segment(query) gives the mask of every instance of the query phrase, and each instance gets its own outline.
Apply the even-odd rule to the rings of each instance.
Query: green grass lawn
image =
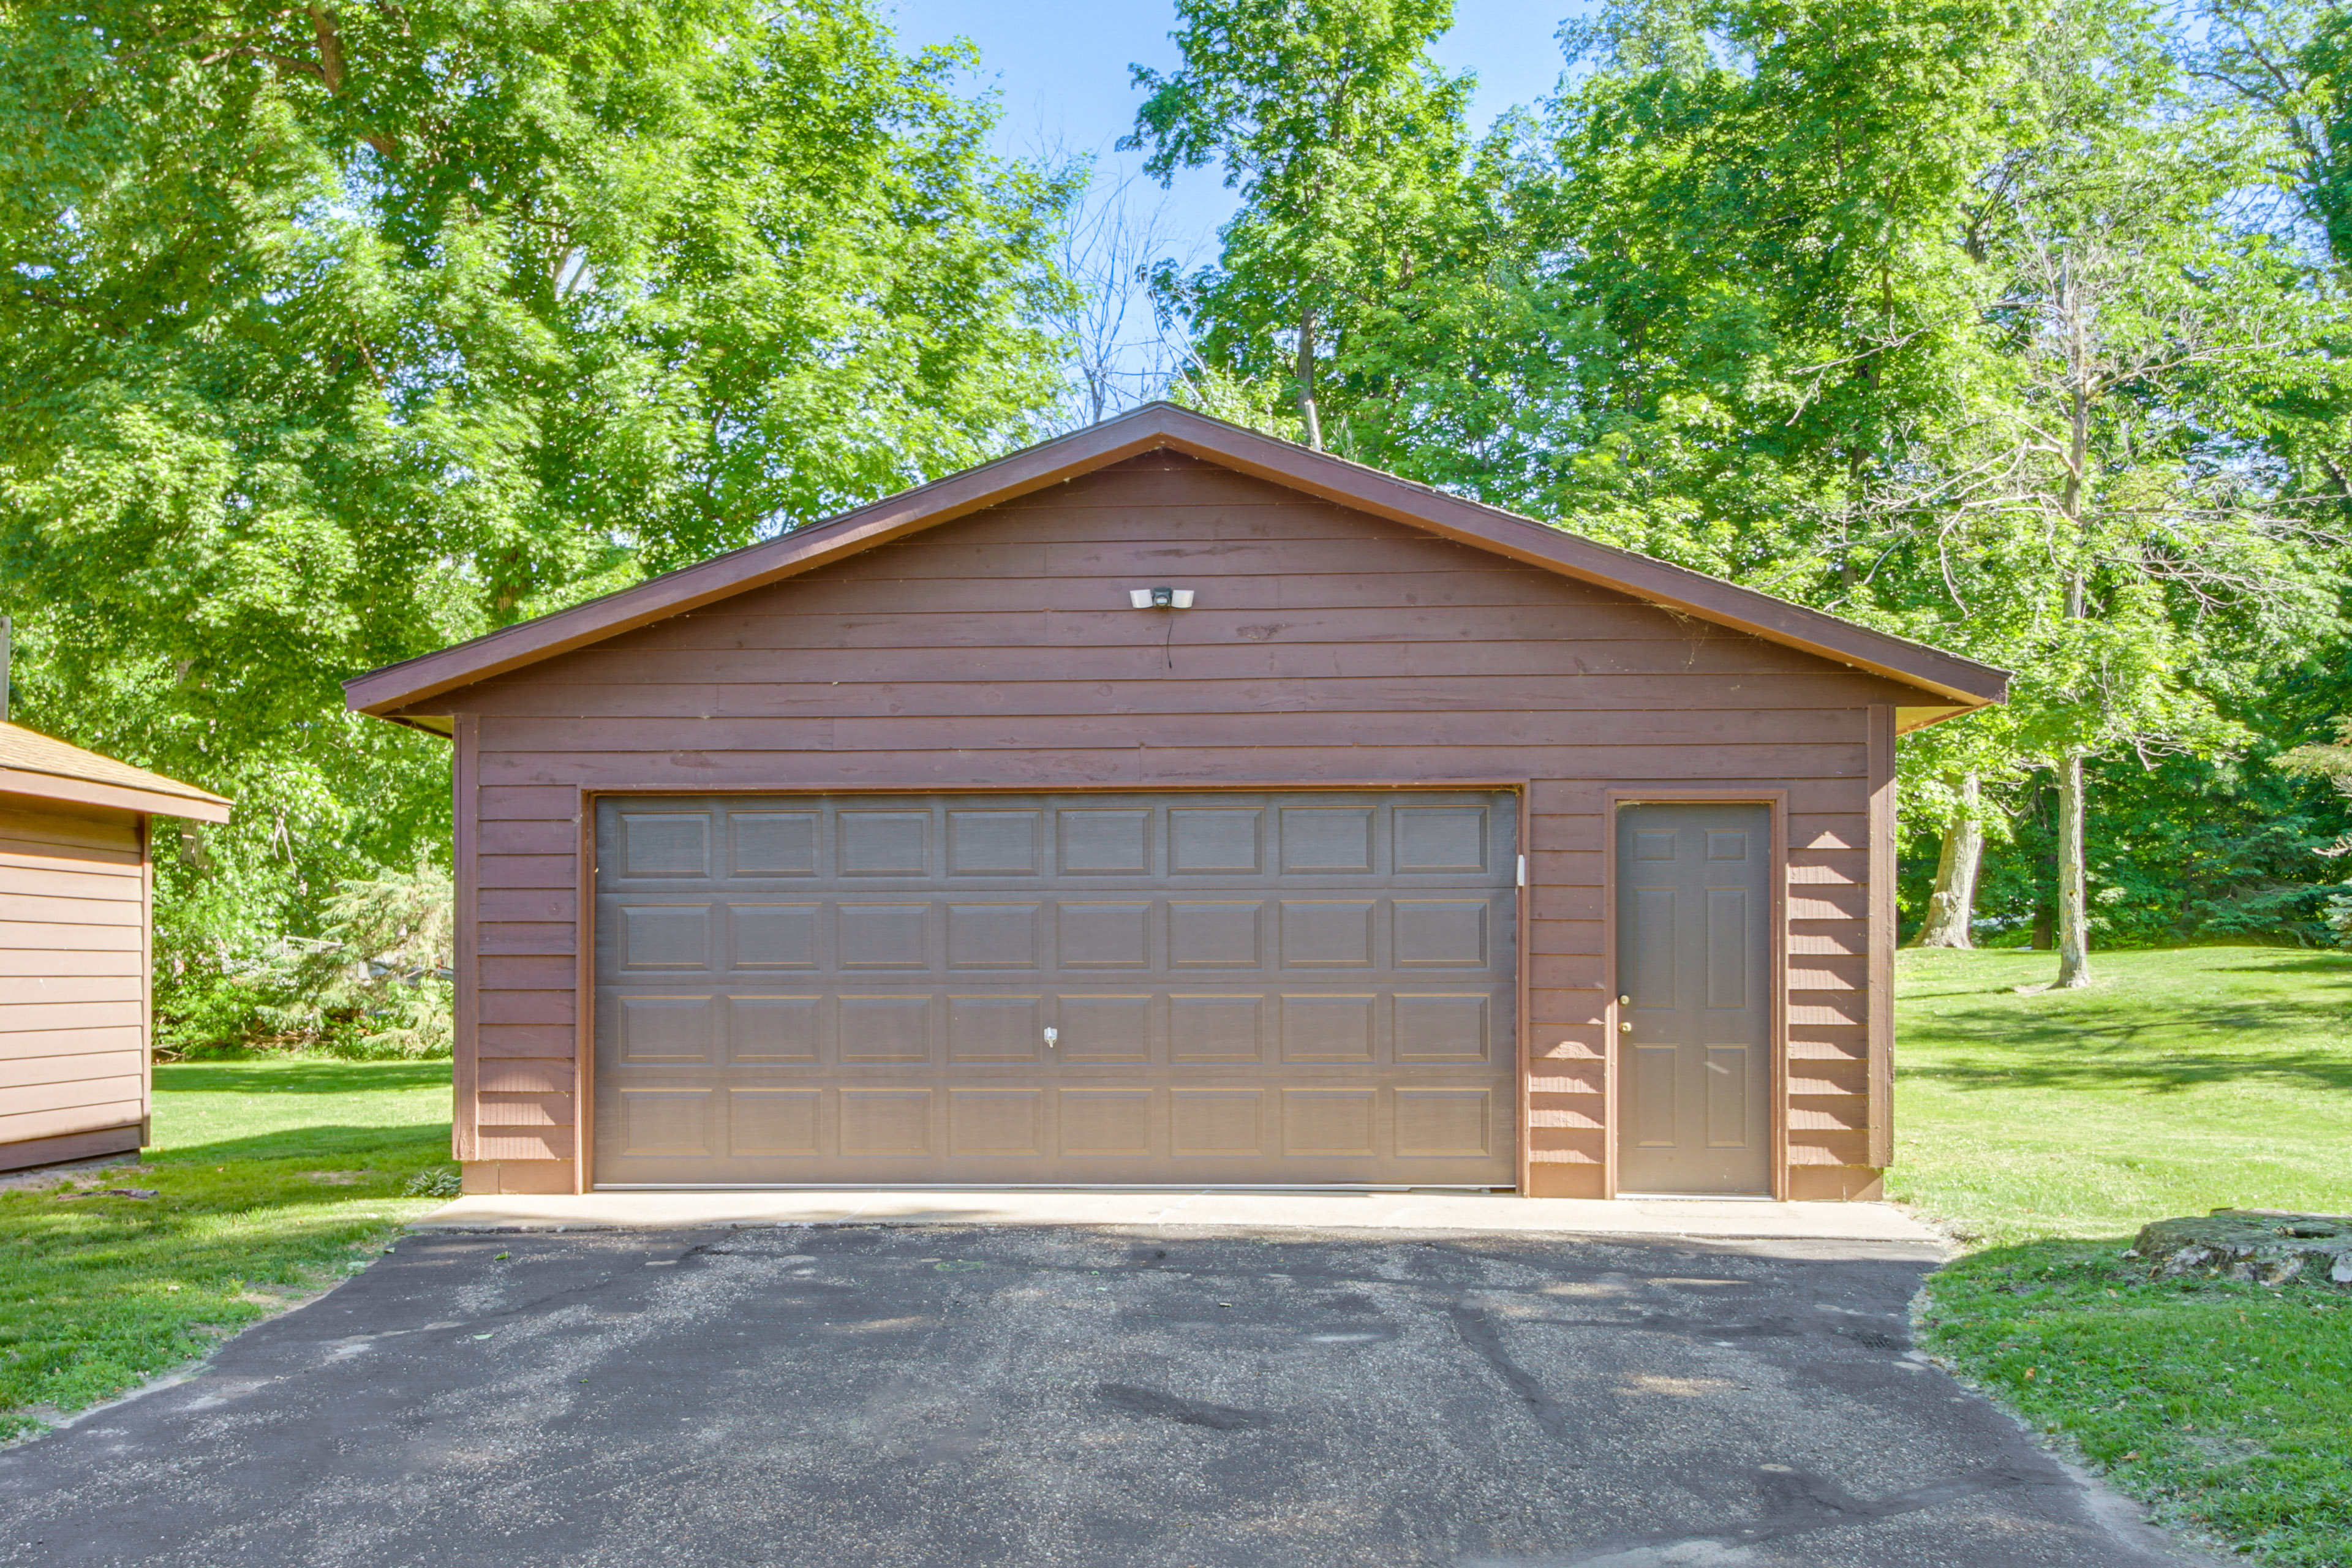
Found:
[[[241,1062],[161,1065],[155,1068],[154,1137],[141,1163],[101,1170],[69,1186],[0,1192],[0,1437],[120,1393],[206,1350],[221,1338],[359,1268],[409,1218],[440,1201],[402,1196],[412,1176],[448,1166],[449,1063],[363,1063],[277,1058]],[[107,1186],[152,1191],[147,1198],[100,1195]]]
[[[2279,1289],[2217,1281],[2148,1282],[2145,1264],[2122,1256],[2141,1223],[2227,1205],[2352,1212],[2352,954],[2250,947],[2095,954],[2095,986],[2072,993],[2036,992],[2055,972],[2049,953],[1906,952],[1898,962],[1897,1164],[1888,1186],[1971,1248],[1934,1279],[1922,1310],[1923,1343],[2080,1454],[2164,1519],[2280,1564],[2345,1568],[2352,1551],[2352,1292],[2308,1283]]]

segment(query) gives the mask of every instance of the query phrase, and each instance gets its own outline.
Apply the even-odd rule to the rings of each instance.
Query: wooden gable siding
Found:
[[[134,813],[0,797],[0,1164],[11,1145],[57,1144],[47,1157],[68,1158],[82,1151],[61,1141],[139,1124],[147,1116],[149,1071],[147,1045],[149,883],[142,818]]]
[[[731,790],[1515,783],[1529,788],[1529,1149],[1540,1192],[1596,1193],[1606,1153],[1603,876],[1610,790],[1718,788],[1781,791],[1787,804],[1790,1195],[1844,1195],[1868,1184],[1873,717],[1917,694],[1896,683],[1169,452],[1139,457],[811,573],[431,700],[431,712],[456,714],[462,879],[458,1154],[511,1190],[572,1184],[575,1140],[581,790]],[[1128,609],[1128,589],[1162,584],[1196,589],[1197,607],[1171,614]]]

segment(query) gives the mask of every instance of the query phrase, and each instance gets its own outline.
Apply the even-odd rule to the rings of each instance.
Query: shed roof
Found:
[[[0,721],[0,794],[89,805],[98,805],[215,823],[227,821],[232,803],[226,798],[10,722]]]
[[[1920,691],[1920,703],[1901,709],[1903,728],[1914,728],[2005,699],[2009,672],[1657,559],[1616,547],[1162,402],[1156,403],[819,523],[656,577],[642,584],[346,680],[351,709],[415,722],[444,694],[767,584],[1147,452],[1171,450],[1761,637],[1910,685]]]

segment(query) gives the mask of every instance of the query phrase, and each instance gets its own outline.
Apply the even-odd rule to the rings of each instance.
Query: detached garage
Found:
[[[459,887],[457,1152],[473,1192],[898,1184],[1467,1187],[1551,1196],[1726,1193],[1795,1198],[1872,1197],[1889,1157],[1895,737],[2002,698],[2003,672],[1160,404],[867,508],[348,683],[352,707],[454,740]]]

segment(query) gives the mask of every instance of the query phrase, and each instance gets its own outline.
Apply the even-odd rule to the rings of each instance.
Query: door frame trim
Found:
[[[1620,1194],[1619,1148],[1623,1126],[1622,1074],[1619,1069],[1617,820],[1620,808],[1629,805],[1747,804],[1767,806],[1769,823],[1768,958],[1771,972],[1768,1013],[1769,1197],[1785,1202],[1789,1194],[1788,926],[1787,787],[1611,787],[1603,790],[1606,826],[1603,837],[1602,911],[1603,941],[1603,1071],[1606,1106],[1602,1195],[1612,1200]]]
[[[1514,958],[1517,1017],[1515,1026],[1515,1179],[1521,1196],[1528,1193],[1531,1146],[1529,1072],[1533,1041],[1529,1012],[1533,853],[1530,845],[1532,778],[1512,778],[1386,780],[1095,782],[1059,785],[1025,784],[786,784],[715,788],[667,782],[640,788],[608,784],[575,786],[578,841],[576,879],[572,1192],[594,1192],[595,909],[595,819],[598,802],[605,796],[760,796],[802,795],[1101,795],[1152,793],[1343,793],[1354,791],[1507,791],[1517,797],[1517,854],[1524,858],[1531,874],[1515,889],[1517,913]]]

